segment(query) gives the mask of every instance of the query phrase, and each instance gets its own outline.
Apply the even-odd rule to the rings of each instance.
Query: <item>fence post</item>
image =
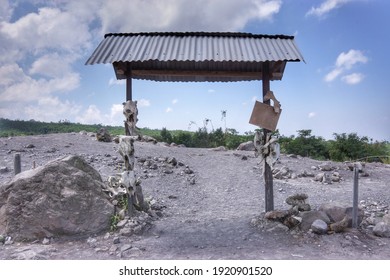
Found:
[[[18,153],[17,152],[14,156],[14,174],[16,175],[20,173],[21,171],[21,155]]]
[[[358,184],[359,168],[358,170],[356,163],[354,166],[354,175],[353,194],[353,200],[352,219],[352,226],[353,228],[357,228],[358,226]]]

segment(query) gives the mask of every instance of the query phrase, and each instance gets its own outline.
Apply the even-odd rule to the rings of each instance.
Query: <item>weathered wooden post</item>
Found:
[[[274,210],[273,186],[273,177],[271,168],[267,162],[265,162],[264,167],[264,171],[265,193],[265,210],[266,212]],[[263,62],[263,70],[262,72],[263,76],[262,80],[263,100],[264,104],[270,105],[270,100],[265,98],[266,94],[270,91],[270,80],[271,76],[270,71],[269,62]],[[267,134],[271,130],[263,129],[264,138],[263,136],[264,141],[263,145],[265,145],[267,140]]]
[[[127,72],[126,87],[126,101],[132,101],[132,81],[131,72],[129,72],[128,74]],[[125,135],[129,136],[130,134],[127,122],[125,122]]]
[[[357,228],[358,226],[358,183],[359,169],[355,163],[354,168],[354,175],[353,194],[353,200],[352,219],[352,226],[353,228]]]
[[[20,173],[21,171],[21,155],[18,153],[17,152],[14,156],[14,174],[16,175]]]

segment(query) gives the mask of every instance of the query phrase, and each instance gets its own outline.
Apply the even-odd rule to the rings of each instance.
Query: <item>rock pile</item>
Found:
[[[299,228],[300,230],[307,231],[311,231],[318,234],[325,234],[329,232],[342,232],[352,226],[352,207],[350,207],[336,203],[323,204],[317,210],[312,210],[310,205],[305,200],[309,197],[305,194],[297,194],[287,198],[285,202],[291,206],[291,208],[287,210],[276,210],[265,213],[264,218],[274,222],[278,222],[285,226],[286,230]],[[358,215],[358,224],[362,222],[364,215],[364,211],[359,208]]]
[[[179,161],[174,157],[152,157],[141,157],[137,159],[138,164],[143,174],[141,178],[147,179],[147,178],[156,176],[152,172],[157,172],[163,175],[170,174],[176,174],[180,176],[185,176],[187,181],[192,185],[196,183],[196,177],[194,172],[189,166],[184,164],[183,162]]]
[[[336,171],[336,169],[329,161],[318,166],[312,166],[310,171],[304,170],[298,173],[292,170],[286,166],[276,167],[273,170],[273,178],[280,180],[286,179],[309,178],[313,178],[314,182],[319,182],[325,184],[331,184],[337,182],[341,182],[342,178],[340,173]],[[321,171],[316,174],[312,171]],[[291,155],[288,157],[292,157]]]

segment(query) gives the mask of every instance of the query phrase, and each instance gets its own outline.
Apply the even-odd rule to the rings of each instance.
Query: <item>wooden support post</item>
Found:
[[[127,79],[126,80],[126,101],[127,101],[131,100],[132,102],[132,79],[131,75],[128,75]]]
[[[355,164],[354,169],[354,176],[353,195],[353,200],[352,219],[352,226],[353,228],[357,228],[358,226],[358,182],[359,170]]]
[[[128,73],[126,81],[126,101],[132,101],[132,78],[131,73],[132,72]],[[125,135],[129,136],[130,135],[128,127],[128,125],[125,121]]]
[[[17,152],[14,156],[14,174],[16,175],[20,173],[21,171],[21,155],[18,153]]]
[[[269,163],[265,162],[264,169],[265,194],[265,210],[266,212],[274,210],[273,184],[273,177],[271,167],[267,164]],[[264,97],[268,92],[270,89],[270,80],[271,76],[270,71],[269,62],[264,62],[263,65],[263,76],[262,81],[263,99],[263,103],[270,105],[270,100],[266,101]],[[265,142],[267,138],[267,133],[271,132],[267,129],[263,129],[264,136]]]

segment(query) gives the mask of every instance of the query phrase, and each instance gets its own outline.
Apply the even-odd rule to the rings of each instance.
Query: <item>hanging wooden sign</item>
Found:
[[[280,111],[279,112],[275,112],[275,108],[272,106],[263,103],[258,101],[256,101],[250,118],[249,123],[271,131],[275,131],[282,110],[279,107],[276,111]]]

